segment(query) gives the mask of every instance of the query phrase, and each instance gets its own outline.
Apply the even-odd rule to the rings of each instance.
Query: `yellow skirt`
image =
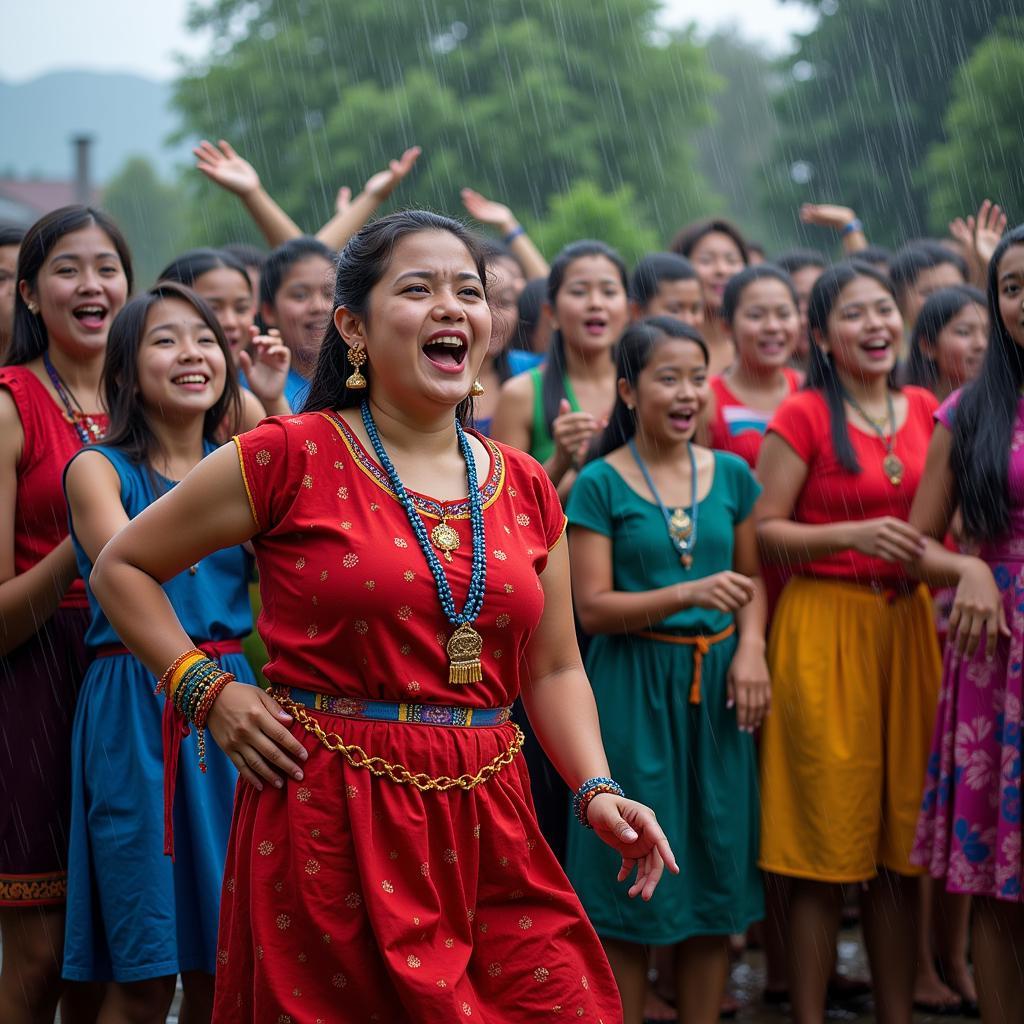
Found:
[[[874,878],[880,866],[906,876],[923,872],[908,862],[920,805],[941,676],[941,661],[930,598],[925,586],[894,598],[857,584],[794,576],[786,585],[773,618],[768,656],[773,686],[772,709],[763,728],[761,751],[762,827],[760,867],[782,875],[838,883]]]

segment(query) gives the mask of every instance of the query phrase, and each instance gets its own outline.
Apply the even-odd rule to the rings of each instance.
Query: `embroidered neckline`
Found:
[[[343,418],[333,411],[323,411],[318,414],[326,418],[338,432],[359,469],[382,490],[397,502],[398,498],[391,486],[387,475],[366,450]],[[484,510],[490,507],[497,499],[504,485],[505,473],[505,461],[500,448],[489,439],[470,429],[474,437],[482,442],[490,455],[491,468],[486,480],[480,487]],[[468,498],[452,502],[441,502],[412,490],[407,491],[419,513],[429,518],[440,519],[439,510],[444,509],[446,519],[468,519],[470,510]]]

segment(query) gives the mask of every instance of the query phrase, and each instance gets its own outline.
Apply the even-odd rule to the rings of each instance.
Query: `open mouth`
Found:
[[[758,349],[762,355],[769,356],[781,355],[785,352],[786,346],[784,342],[780,340],[761,340],[757,342]]]
[[[107,307],[95,304],[84,304],[72,310],[73,315],[86,329],[95,330],[102,328],[107,317]]]
[[[685,432],[692,428],[696,419],[696,410],[692,409],[675,410],[669,413],[669,421],[675,429]]]
[[[863,343],[860,347],[871,360],[881,360],[887,357],[891,350],[890,342],[886,339],[874,339]]]
[[[603,334],[607,327],[607,322],[604,318],[593,317],[584,321],[584,327],[588,334],[596,336]]]
[[[209,382],[209,377],[201,373],[188,373],[172,378],[172,383],[176,386],[195,391],[203,390]]]
[[[427,359],[438,368],[448,373],[457,373],[463,368],[468,352],[468,339],[459,332],[445,334],[439,334],[432,337],[425,343],[422,350]]]

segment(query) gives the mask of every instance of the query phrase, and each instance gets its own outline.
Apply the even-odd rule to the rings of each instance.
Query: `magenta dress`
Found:
[[[928,869],[933,878],[944,879],[948,891],[1024,903],[1022,862],[1022,666],[1024,662],[1024,399],[1020,400],[1011,445],[1009,471],[1011,532],[1004,540],[984,545],[979,554],[989,565],[1003,598],[1010,639],[1000,638],[994,660],[987,662],[982,648],[971,658],[962,657],[948,644],[945,651],[943,679],[921,813],[919,817],[912,860]],[[951,429],[959,392],[951,396],[938,410],[936,420]]]

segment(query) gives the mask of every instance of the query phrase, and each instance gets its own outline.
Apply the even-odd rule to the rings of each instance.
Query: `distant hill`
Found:
[[[164,179],[171,179],[173,165],[190,160],[189,144],[167,145],[167,138],[179,128],[178,116],[170,107],[172,85],[131,74],[78,71],[53,72],[19,84],[0,81],[0,176],[71,179],[74,172],[71,137],[78,134],[93,135],[92,180],[101,185],[117,173],[129,156],[145,155]]]

